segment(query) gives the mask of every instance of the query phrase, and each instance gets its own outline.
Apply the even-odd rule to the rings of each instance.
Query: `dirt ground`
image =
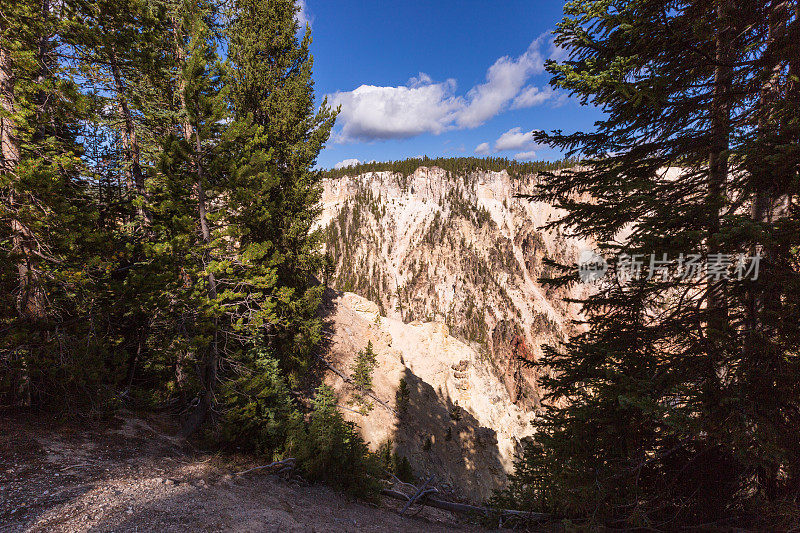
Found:
[[[398,531],[409,532],[483,531],[476,525],[463,522],[455,515],[426,507],[417,517],[401,516],[396,511],[403,503],[387,499],[379,507],[358,501],[328,487],[309,484],[298,478],[285,479],[258,471],[240,475],[234,474],[256,464],[252,459],[223,456],[197,451],[168,436],[169,429],[156,418],[141,419],[128,413],[109,423],[97,424],[88,429],[58,423],[42,417],[0,414],[0,532],[168,532],[213,531],[256,532]]]

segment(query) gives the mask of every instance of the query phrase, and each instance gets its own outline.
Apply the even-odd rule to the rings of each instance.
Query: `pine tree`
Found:
[[[667,528],[753,515],[747,510],[769,508],[796,494],[797,445],[790,437],[800,399],[798,387],[798,330],[791,305],[776,305],[770,313],[756,303],[760,291],[771,291],[771,302],[793,302],[797,279],[797,210],[785,209],[779,218],[753,217],[747,209],[760,196],[791,199],[798,193],[797,120],[784,113],[796,87],[792,73],[799,41],[788,38],[797,28],[796,3],[777,14],[778,4],[737,6],[722,0],[669,6],[647,0],[608,3],[588,0],[568,3],[555,40],[570,54],[565,62],[548,64],[554,84],[601,108],[607,114],[591,133],[543,133],[536,137],[583,159],[579,168],[546,174],[535,198],[563,207],[567,214],[552,225],[595,240],[610,262],[611,275],[582,304],[588,329],[562,346],[551,347],[539,365],[551,369],[541,380],[550,402],[537,434],[537,444],[527,448],[508,491],[499,500],[614,525]],[[679,255],[699,253],[706,264],[718,254],[750,254],[763,245],[777,250],[756,283],[749,279],[647,275],[619,281],[623,255],[662,259],[666,253],[674,275]],[[550,281],[559,285],[578,282],[574,269],[561,264],[562,275]],[[780,87],[785,100],[766,105],[765,86]],[[780,321],[783,327],[770,329],[757,318]],[[772,128],[759,127],[759,120],[773,120]],[[753,368],[769,368],[770,379]]]
[[[164,16],[166,8],[165,3],[132,0],[119,2],[76,3],[76,10],[65,34],[76,76],[81,80],[81,89],[92,100],[92,121],[87,128],[84,144],[87,150],[87,184],[96,198],[108,239],[100,251],[108,277],[102,281],[93,307],[106,321],[97,330],[107,343],[104,347],[115,358],[124,358],[122,374],[112,388],[119,387],[122,397],[128,397],[137,378],[147,379],[141,371],[156,367],[159,374],[170,364],[159,358],[169,349],[165,347],[171,337],[164,334],[164,325],[170,323],[180,266],[169,252],[175,236],[155,232],[154,207],[151,198],[163,141],[170,127],[169,85],[171,53]]]
[[[367,346],[358,352],[352,367],[352,374],[351,378],[355,386],[362,392],[371,389],[372,385],[372,376],[377,363],[376,355],[373,348],[372,342],[369,340]]]
[[[364,497],[374,497],[379,490],[380,458],[369,453],[367,445],[358,432],[354,423],[344,420],[336,405],[336,396],[331,388],[323,384],[317,390],[313,402],[313,410],[307,434],[296,440],[298,462],[310,479],[333,483],[356,495]]]
[[[11,404],[36,405],[64,405],[57,388],[73,393],[85,386],[93,389],[107,372],[100,364],[96,340],[88,336],[92,321],[82,319],[91,307],[91,293],[96,288],[93,268],[97,263],[93,247],[104,238],[93,228],[98,213],[81,179],[83,150],[78,141],[82,122],[88,118],[89,102],[80,91],[62,57],[65,46],[63,38],[75,3],[67,2],[54,4],[46,0],[25,3],[3,2],[0,29],[0,134],[2,149],[0,165],[0,322],[4,332],[0,346],[0,385]]]
[[[225,13],[221,2],[170,0],[37,2],[3,3],[0,24],[0,88],[2,151],[0,170],[0,330],[0,398],[11,405],[56,406],[91,413],[135,400],[179,406],[191,415],[184,422],[184,436],[195,432],[215,413],[239,417],[249,429],[272,424],[250,409],[249,397],[282,380],[287,369],[297,385],[322,329],[317,310],[322,288],[313,280],[322,263],[311,224],[317,213],[320,176],[312,169],[336,117],[325,103],[315,109],[309,32],[298,41],[295,2],[241,2]],[[257,410],[282,410],[283,393],[257,403]],[[277,440],[265,438],[264,450],[278,448]]]
[[[263,348],[254,348],[248,355],[249,371],[236,379],[226,381],[221,390],[222,399],[221,403],[224,407],[221,423],[222,441],[229,445],[234,445],[241,449],[254,451],[270,456],[280,455],[290,443],[291,434],[302,426],[302,419],[280,370],[278,361],[268,355]]]
[[[408,386],[406,378],[401,378],[399,382],[395,397],[395,406],[399,416],[401,417],[405,415],[408,409],[410,400],[410,390]]]
[[[229,29],[230,95],[234,121],[229,130],[242,141],[231,168],[231,237],[240,243],[248,284],[246,317],[240,324],[266,328],[283,364],[297,369],[307,365],[310,351],[320,338],[321,325],[316,315],[322,288],[311,279],[322,269],[317,234],[311,232],[321,194],[319,173],[312,170],[319,152],[328,138],[336,115],[325,102],[314,112],[310,29],[298,42],[297,6],[294,0],[259,1],[239,0],[235,4]]]
[[[186,435],[194,433],[213,409],[220,357],[219,343],[223,326],[223,313],[218,301],[217,280],[213,272],[214,262],[225,253],[216,224],[218,218],[210,215],[210,202],[215,201],[224,205],[220,197],[226,190],[224,167],[227,163],[228,146],[223,139],[227,114],[224,86],[224,71],[217,55],[214,31],[208,21],[214,21],[216,11],[213,3],[181,2],[172,9],[171,20],[176,71],[174,92],[177,105],[176,122],[178,133],[173,131],[165,143],[162,170],[165,199],[171,200],[162,204],[169,209],[161,216],[167,223],[182,219],[182,226],[173,229],[181,240],[173,245],[172,255],[180,249],[181,267],[187,280],[183,292],[185,305],[181,314],[190,319],[192,326],[191,353],[195,355],[200,371],[198,406],[187,420],[183,430]]]

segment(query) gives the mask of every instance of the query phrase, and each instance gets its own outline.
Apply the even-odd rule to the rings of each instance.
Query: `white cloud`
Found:
[[[490,151],[490,146],[487,142],[483,142],[476,147],[474,151],[477,154],[481,155],[485,155],[489,153]]]
[[[369,85],[363,85],[352,91],[335,93],[328,98],[334,106],[341,105],[342,109],[338,119],[343,123],[339,141],[403,138],[415,136],[424,133],[440,134],[454,122],[456,113],[463,107],[460,99],[454,96],[455,81],[451,80],[441,83],[431,83],[428,75],[420,74],[419,78],[412,78],[406,86],[392,87],[381,87]]]
[[[530,160],[535,159],[536,155],[536,151],[524,151],[526,152],[521,152],[514,155],[515,160]]]
[[[504,133],[496,140],[494,145],[495,151],[505,151],[514,150],[531,149],[539,147],[535,142],[533,138],[533,135],[536,130],[532,130],[528,132],[523,132],[519,126],[511,129]]]
[[[333,106],[342,105],[339,121],[342,127],[336,138],[337,142],[411,137],[425,133],[439,134],[447,130],[475,128],[508,108],[528,107],[547,92],[525,86],[530,76],[544,72],[545,59],[559,53],[548,34],[544,34],[532,42],[523,54],[515,58],[505,56],[496,60],[486,72],[486,82],[473,87],[464,95],[455,95],[456,83],[453,79],[435,83],[426,73],[420,73],[402,86],[386,87],[362,85],[352,91],[338,92],[328,96]]]
[[[539,130],[524,131],[519,127],[515,127],[505,132],[495,141],[493,150],[490,149],[489,143],[485,142],[478,145],[475,149],[475,153],[481,155],[486,155],[491,152],[496,153],[514,151],[519,151],[514,156],[515,159],[522,160],[529,160],[536,157],[536,150],[546,146],[535,142],[533,135]]]
[[[512,103],[511,109],[519,109],[531,107],[543,104],[554,97],[555,93],[549,85],[543,89],[533,86],[528,86],[523,89],[516,97]]]
[[[360,160],[356,159],[346,159],[344,160],[339,162],[334,165],[334,169],[339,169],[351,167],[355,166],[361,163]]]
[[[306,24],[311,25],[313,20],[313,18],[310,13],[306,4],[306,0],[299,0],[298,3],[299,10],[296,15],[296,18],[299,24],[301,33],[305,31]]]
[[[427,74],[423,72],[420,72],[417,77],[410,78],[408,82],[408,86],[413,88],[417,88],[433,84],[432,78]]]
[[[463,127],[477,127],[503,110],[507,105],[520,91],[532,74],[538,74],[544,71],[544,63],[545,59],[540,50],[547,42],[547,36],[543,35],[533,41],[525,53],[514,59],[507,56],[499,58],[488,70],[486,76],[487,82],[471,89],[467,95],[468,104],[458,117],[458,124]]]

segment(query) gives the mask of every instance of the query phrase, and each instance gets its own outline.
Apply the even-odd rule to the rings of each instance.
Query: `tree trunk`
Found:
[[[19,215],[19,208],[23,202],[14,184],[20,179],[16,174],[20,160],[20,145],[15,117],[17,106],[15,98],[15,85],[16,81],[11,53],[0,41],[0,105],[5,113],[0,118],[0,173],[8,178],[9,186],[5,194],[5,203],[10,217],[11,251],[16,260],[16,267],[18,282],[16,300],[17,315],[22,323],[37,323],[46,317],[46,297],[35,262],[37,241],[32,232]],[[25,385],[28,381],[25,371],[25,361],[21,360],[21,374],[13,375],[11,381],[10,404],[30,404],[30,389]],[[26,397],[18,397],[21,388],[26,388]],[[0,26],[4,34],[7,28]],[[15,357],[23,357],[19,354]]]
[[[18,261],[16,266],[19,280],[17,299],[17,310],[23,320],[39,320],[45,317],[46,310],[45,297],[34,261],[37,240],[30,229],[17,214],[18,209],[22,202],[18,192],[14,188],[13,183],[18,179],[16,172],[20,159],[20,146],[14,116],[17,110],[14,95],[15,79],[10,52],[0,44],[0,103],[6,115],[0,119],[0,143],[2,147],[2,173],[11,177],[11,185],[7,199],[10,216],[10,223],[12,239],[12,250]]]
[[[140,161],[140,149],[137,137],[135,123],[127,101],[126,87],[121,74],[115,46],[112,42],[109,46],[109,61],[114,83],[118,98],[118,113],[123,123],[122,136],[123,144],[128,165],[126,171],[126,179],[129,190],[133,192],[138,199],[136,209],[138,217],[144,229],[151,227],[152,221],[152,216],[146,205],[147,193]]]
[[[203,269],[207,268],[210,259],[207,248],[212,240],[207,218],[207,208],[204,183],[205,179],[201,157],[202,147],[199,133],[192,125],[188,110],[186,95],[186,81],[183,74],[185,55],[182,43],[182,31],[177,16],[173,15],[172,19],[175,51],[179,69],[178,82],[178,91],[182,117],[182,128],[186,142],[191,145],[193,136],[195,145],[194,163],[196,178],[193,188],[197,202],[198,223],[204,250],[202,255]],[[199,404],[182,429],[182,435],[188,436],[195,432],[206,419],[214,407],[216,382],[218,377],[219,352],[218,347],[218,320],[215,317],[213,339],[205,354],[201,372],[202,388]],[[213,273],[207,271],[208,293],[209,299],[214,300],[217,296],[217,284]]]
[[[711,121],[711,133],[709,151],[709,182],[707,194],[708,219],[707,236],[708,256],[725,253],[719,240],[720,234],[721,218],[727,197],[728,161],[728,153],[731,124],[730,119],[731,110],[730,97],[733,73],[729,38],[730,30],[728,18],[730,11],[726,0],[720,0],[717,4],[717,26],[715,41],[715,59],[713,92],[710,115]],[[726,279],[717,280],[708,279],[707,311],[708,317],[706,332],[710,348],[706,389],[708,396],[709,407],[716,410],[717,396],[725,371],[721,364],[723,346],[726,344],[722,338],[729,333]]]

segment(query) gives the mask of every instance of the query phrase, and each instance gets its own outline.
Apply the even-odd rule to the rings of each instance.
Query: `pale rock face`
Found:
[[[319,224],[332,268],[327,277],[328,284],[341,292],[328,291],[324,308],[331,335],[326,360],[339,371],[326,374],[326,382],[336,389],[344,416],[358,424],[373,451],[390,439],[395,449],[407,457],[418,475],[436,474],[439,488],[478,502],[505,484],[523,440],[532,436],[540,395],[536,373],[520,361],[540,358],[542,345],[559,341],[575,331],[571,321],[579,316],[576,309],[562,302],[565,296],[580,297],[592,288],[579,285],[569,291],[548,289],[536,280],[549,272],[542,260],[546,256],[565,263],[575,262],[581,251],[592,248],[590,243],[541,228],[560,214],[553,206],[514,197],[532,192],[536,176],[511,177],[507,172],[474,172],[458,176],[439,168],[420,167],[410,175],[380,172],[325,180]],[[379,363],[374,372],[372,392],[378,400],[366,415],[354,401],[355,389],[340,376],[349,376],[356,355],[371,340]],[[396,413],[396,394],[402,378],[410,392],[406,412]]]
[[[397,415],[374,400],[372,409],[365,415],[358,413],[358,404],[351,403],[354,389],[332,371],[325,380],[337,391],[344,416],[357,423],[373,451],[390,439],[397,451],[406,456],[418,475],[435,474],[439,485],[450,488],[453,495],[477,501],[488,498],[494,489],[501,487],[512,470],[515,454],[519,452],[522,439],[533,435],[534,412],[513,404],[503,383],[491,370],[491,366],[472,348],[450,335],[447,326],[439,322],[414,322],[406,324],[398,320],[381,316],[377,305],[351,293],[338,293],[328,303],[328,316],[332,331],[331,346],[326,360],[348,376],[356,352],[372,341],[378,364],[374,372],[372,392],[391,408],[396,409],[396,393],[401,378],[406,380],[410,393],[407,410]]]
[[[335,268],[329,283],[336,289],[355,292],[377,304],[377,311],[396,321],[437,320],[448,325],[450,333],[486,356],[480,368],[491,368],[500,378],[512,402],[529,409],[541,405],[535,372],[522,366],[518,356],[534,361],[541,356],[541,345],[557,342],[573,331],[571,320],[577,317],[577,309],[562,303],[565,296],[579,297],[587,288],[579,285],[569,292],[542,287],[537,280],[549,269],[541,260],[546,256],[564,262],[573,262],[582,250],[591,248],[590,243],[541,228],[560,213],[553,206],[514,197],[532,191],[536,176],[511,177],[507,172],[479,171],[460,176],[438,168],[420,167],[409,176],[388,172],[377,172],[324,180],[320,226],[325,232],[325,246]]]

